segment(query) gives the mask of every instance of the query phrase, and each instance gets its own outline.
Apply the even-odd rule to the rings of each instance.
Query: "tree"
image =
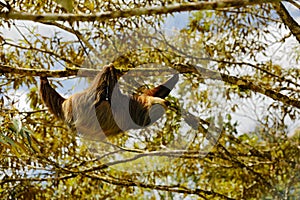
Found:
[[[299,6],[294,1],[284,2],[276,1],[188,1],[137,1],[33,1],[24,0],[18,1],[0,2],[0,75],[0,108],[0,137],[1,153],[0,192],[2,199],[83,199],[294,199],[300,196],[300,134],[297,126],[300,105],[299,96],[299,26],[289,11],[293,9],[299,12]],[[53,85],[66,96],[74,92],[76,86],[81,90],[89,79],[109,63],[124,72],[122,88],[124,92],[159,84],[168,78],[174,71],[180,73],[180,81],[168,99],[171,104],[164,117],[155,124],[142,130],[127,132],[103,141],[93,141],[81,137],[52,116],[42,104],[38,91],[39,76],[50,77]],[[169,25],[170,20],[184,24],[175,28]]]

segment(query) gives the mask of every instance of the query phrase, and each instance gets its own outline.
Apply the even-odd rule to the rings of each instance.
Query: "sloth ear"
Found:
[[[177,82],[178,82],[179,76],[180,75],[176,74],[174,76],[164,83],[152,89],[151,89],[144,91],[144,94],[148,96],[150,96],[164,98],[169,95],[169,94],[174,87]]]

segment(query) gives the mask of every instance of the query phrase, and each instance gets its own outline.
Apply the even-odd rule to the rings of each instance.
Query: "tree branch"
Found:
[[[234,200],[224,195],[213,191],[198,189],[199,188],[193,189],[189,189],[185,187],[179,185],[175,186],[163,185],[149,184],[140,182],[136,182],[131,180],[122,180],[114,178],[110,178],[101,176],[94,174],[86,174],[86,176],[92,179],[97,179],[105,182],[110,184],[129,187],[127,186],[136,186],[144,188],[151,189],[166,191],[179,193],[190,194],[195,194],[200,196],[204,199],[208,194],[209,196],[218,197],[219,199],[223,199]]]
[[[109,11],[101,13],[95,14],[35,14],[15,12],[13,11],[6,13],[0,13],[0,18],[20,20],[29,20],[38,22],[61,21],[94,21],[103,22],[110,19],[125,18],[133,17],[134,16],[153,15],[172,14],[170,13],[180,12],[200,10],[213,10],[224,8],[237,7],[241,7],[251,5],[266,3],[272,3],[281,2],[278,0],[223,0],[222,1],[204,2],[194,2],[162,6],[157,7],[135,8],[124,10]]]
[[[6,73],[19,75],[28,76],[52,77],[57,78],[68,77],[72,76],[83,77],[92,77],[99,73],[102,70],[100,69],[76,68],[76,67],[72,68],[68,68],[61,70],[52,70],[40,69],[22,68],[18,68],[0,64],[0,73],[4,74]],[[161,75],[167,75],[174,72],[168,69],[148,68],[140,68],[136,69],[132,68],[128,69],[118,68],[119,72],[122,74],[132,70],[137,74],[134,75],[143,75],[141,76],[150,75],[157,76],[158,72]]]
[[[232,85],[235,85],[242,89],[248,89],[254,92],[256,92],[262,94],[271,98],[274,100],[279,101],[287,105],[290,105],[295,107],[300,108],[300,101],[294,99],[275,91],[270,88],[266,88],[266,86],[260,85],[258,85],[244,78],[232,76],[211,70],[191,65],[187,64],[181,64],[181,63],[175,65],[177,70],[181,73],[193,73],[198,74],[204,78],[223,81]]]
[[[199,74],[202,78],[223,81],[232,85],[235,85],[242,89],[248,89],[254,92],[262,94],[271,98],[276,101],[279,101],[285,104],[300,108],[300,101],[297,100],[275,91],[262,85],[258,85],[244,78],[232,76],[215,71],[203,68],[188,64],[179,63],[172,66],[174,69],[183,74],[188,73]],[[10,67],[6,65],[0,65],[0,73],[11,73],[29,76],[57,77],[66,77],[70,76],[87,77],[95,76],[99,71],[94,69],[74,68],[68,68],[65,70],[53,70],[21,68],[16,68]],[[163,76],[163,72],[168,72],[168,69],[134,69],[137,73],[137,74],[141,73],[145,75],[145,72],[156,75],[159,71]],[[129,69],[120,69],[120,73],[125,73]]]
[[[275,8],[278,14],[281,18],[284,24],[290,29],[291,33],[295,36],[299,43],[300,41],[300,28],[299,24],[295,21],[286,8],[281,1],[280,3],[278,3],[274,4],[274,8]],[[290,1],[289,1],[290,3],[292,2]]]
[[[106,177],[94,174],[76,173],[58,177],[34,178],[33,177],[29,178],[7,178],[1,181],[0,184],[1,185],[11,182],[23,182],[32,181],[36,182],[49,181],[56,181],[69,179],[74,178],[80,175],[88,177],[92,179],[100,180],[109,184],[110,184],[129,187],[130,186],[136,186],[144,188],[165,191],[180,193],[189,194],[195,194],[200,196],[204,198],[207,195],[215,197],[219,197],[217,198],[222,199],[234,200],[224,195],[213,191],[198,189],[189,189],[183,186],[175,185],[176,186],[168,185],[163,185],[149,184],[140,182],[136,182],[131,180],[122,180],[110,177]]]
[[[33,76],[52,77],[65,77],[78,75],[79,69],[77,68],[72,69],[68,68],[67,70],[49,70],[41,69],[21,68],[17,68],[11,67],[7,65],[1,65],[0,63],[0,74],[10,73],[11,74],[15,74],[27,76]],[[80,76],[90,76],[89,74],[93,72],[95,72],[95,70],[87,69],[83,69],[82,71],[82,75]]]

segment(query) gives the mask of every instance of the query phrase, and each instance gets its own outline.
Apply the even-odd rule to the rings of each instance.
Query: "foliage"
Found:
[[[0,18],[0,152],[0,198],[5,199],[282,199],[297,199],[300,195],[300,132],[298,128],[299,108],[299,44],[282,22],[271,2],[253,5],[164,15],[147,15],[109,19],[104,22],[57,21],[27,22]],[[171,73],[180,73],[180,81],[168,99],[171,104],[164,117],[153,125],[141,130],[133,130],[103,141],[92,141],[81,137],[52,116],[43,105],[38,93],[39,73],[52,78],[52,84],[65,96],[83,89],[89,80],[82,80],[83,72],[98,70],[112,62],[118,69],[130,72],[122,76],[122,90],[150,87],[166,80]],[[186,1],[145,0],[139,1],[60,1],[22,0],[9,2],[9,12],[23,12],[35,14],[49,13],[58,15],[63,13],[92,14],[102,12],[189,3]],[[173,20],[177,24],[184,23],[179,27],[173,27],[168,23]],[[75,80],[74,69],[78,74]],[[60,71],[53,75],[54,70]]]

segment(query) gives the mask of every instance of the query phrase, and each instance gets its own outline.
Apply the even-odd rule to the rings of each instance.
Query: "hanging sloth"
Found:
[[[58,119],[62,120],[70,127],[89,139],[98,140],[102,140],[108,136],[112,136],[130,129],[140,129],[152,124],[156,121],[163,115],[168,103],[164,98],[171,92],[178,80],[178,73],[164,83],[152,89],[146,90],[141,94],[126,95],[121,92],[119,86],[117,72],[113,65],[111,65],[104,68],[95,78],[90,87],[81,92],[73,94],[73,95],[66,99],[64,98],[53,89],[49,83],[46,77],[41,77],[40,93],[44,104],[48,107],[50,112],[54,114]]]

